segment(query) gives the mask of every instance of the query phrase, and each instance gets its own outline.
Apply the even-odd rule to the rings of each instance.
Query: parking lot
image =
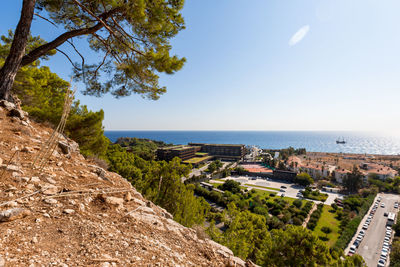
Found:
[[[280,189],[283,185],[286,187],[284,193],[286,197],[298,198],[297,193],[298,195],[299,191],[304,189],[304,187],[294,184],[281,181],[272,180],[268,179],[269,180],[258,178],[260,179],[253,179],[250,177],[240,176],[236,177],[231,177],[223,178],[223,180],[230,179],[234,180],[242,184],[246,184],[250,189],[252,184],[256,186],[252,188],[268,191],[275,192],[277,191],[270,190],[265,188],[257,187],[258,186],[268,187]],[[328,198],[323,204],[330,205],[334,203],[334,199],[339,198],[344,198],[341,194],[329,192],[321,192],[328,194]],[[223,183],[218,181],[211,181],[218,183]],[[315,201],[313,202],[319,203],[319,201]],[[280,191],[279,194],[283,194]]]
[[[362,256],[367,264],[367,266],[378,266],[378,260],[380,259],[385,236],[386,232],[387,217],[384,216],[385,211],[386,213],[393,212],[397,214],[398,210],[394,208],[394,203],[400,201],[399,195],[389,194],[380,194],[375,198],[374,204],[377,200],[380,195],[381,199],[378,205],[374,214],[369,224],[368,229],[364,230],[365,234],[359,245],[360,246],[356,249],[356,253]],[[358,228],[356,233],[345,252],[347,254],[351,245],[353,245],[355,241],[367,219],[374,205],[373,204],[368,212],[361,222]],[[393,231],[390,237],[389,245],[391,243],[393,236]],[[386,207],[380,207],[383,202]],[[386,262],[385,266],[388,266],[388,262]],[[390,249],[389,252],[390,255]]]

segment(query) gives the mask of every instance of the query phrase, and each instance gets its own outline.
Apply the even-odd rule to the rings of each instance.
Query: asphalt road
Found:
[[[374,215],[363,239],[356,253],[362,256],[369,267],[376,266],[380,257],[386,230],[387,217],[384,217],[384,212],[397,212],[398,210],[394,209],[394,204],[396,201],[400,201],[400,196],[392,194],[386,194],[380,193],[377,197],[381,195],[382,199],[379,203],[379,206],[376,211]],[[349,248],[354,242],[357,236],[365,222],[367,218],[372,207],[371,208],[361,222],[356,233],[348,247],[345,251],[347,253]],[[385,203],[385,208],[381,208],[381,203]]]

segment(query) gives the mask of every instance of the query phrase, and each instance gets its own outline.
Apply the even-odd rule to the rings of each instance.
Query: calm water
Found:
[[[163,141],[167,143],[180,144],[186,144],[190,142],[255,145],[261,148],[279,149],[291,146],[295,148],[300,148],[305,147],[307,151],[324,152],[361,153],[378,154],[400,154],[400,136],[385,136],[381,135],[351,132],[310,132],[303,131],[299,132],[293,131],[106,131],[105,134],[112,142],[116,141],[120,137],[129,137],[146,138]],[[335,143],[339,136],[343,136],[347,143],[339,145]]]

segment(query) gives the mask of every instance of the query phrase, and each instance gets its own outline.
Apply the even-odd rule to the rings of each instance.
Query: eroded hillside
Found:
[[[34,168],[32,164],[39,153],[42,145],[51,135],[52,129],[30,121],[27,114],[16,108],[10,103],[2,101],[0,107],[0,266],[11,266],[246,266],[243,261],[233,256],[230,250],[206,238],[199,232],[176,223],[168,212],[143,198],[126,180],[117,174],[109,172],[86,160],[80,153],[76,143],[63,137],[43,169]]]

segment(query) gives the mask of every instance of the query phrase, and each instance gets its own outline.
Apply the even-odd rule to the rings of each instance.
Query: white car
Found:
[[[384,253],[382,252],[388,253],[388,249],[384,248],[382,248],[381,252]]]
[[[384,208],[385,208],[385,204],[383,203],[381,203],[381,207]]]
[[[352,245],[349,250],[350,253],[354,254],[356,251],[356,246],[354,245]]]
[[[384,246],[390,247],[388,246],[390,246],[388,242],[384,242],[383,245]]]
[[[363,236],[359,235],[358,237],[357,235],[356,241],[357,241],[361,242],[363,238]]]
[[[365,231],[363,230],[362,229],[359,233],[359,236],[364,236],[365,235]]]
[[[381,252],[381,258],[385,259],[386,261],[388,253],[386,252]]]
[[[377,266],[380,267],[384,267],[385,265],[385,260],[383,259],[379,259],[378,264]]]
[[[390,238],[389,237],[385,237],[384,240],[384,242],[389,242],[390,240]]]

